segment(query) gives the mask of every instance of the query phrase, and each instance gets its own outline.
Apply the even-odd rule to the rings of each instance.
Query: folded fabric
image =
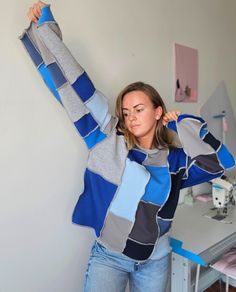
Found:
[[[236,279],[236,247],[231,248],[228,252],[224,254],[222,258],[214,264],[211,266],[215,269],[231,277]]]

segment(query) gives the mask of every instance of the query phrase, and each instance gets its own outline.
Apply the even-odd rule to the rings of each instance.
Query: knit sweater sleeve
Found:
[[[20,38],[21,41],[47,86],[56,98],[64,107],[79,133],[83,138],[89,150],[105,138],[114,127],[114,120],[108,112],[108,103],[106,97],[96,89],[92,82],[84,70],[72,55],[63,42],[60,29],[54,18],[50,9],[50,5],[47,5],[42,8],[42,13],[36,25],[33,21],[28,28],[24,31]]]
[[[192,186],[204,182],[208,181],[214,178],[222,176],[227,169],[231,169],[235,166],[235,162],[234,158],[224,144],[223,144],[218,140],[208,131],[206,122],[202,118],[189,115],[180,115],[177,121],[173,121],[168,123],[167,127],[177,132],[179,138],[182,145],[182,151],[177,151],[182,155],[181,160],[185,161],[183,167],[185,169],[185,173],[183,176],[181,187],[183,188]]]

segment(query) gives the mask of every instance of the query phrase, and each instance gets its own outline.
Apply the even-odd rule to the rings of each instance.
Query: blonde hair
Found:
[[[162,106],[162,114],[160,120],[158,120],[156,127],[156,133],[153,141],[153,145],[157,148],[175,148],[175,141],[174,143],[175,138],[173,132],[167,128],[162,124],[162,119],[166,112],[167,112],[166,107],[162,99],[156,89],[150,85],[142,82],[135,82],[125,87],[120,93],[117,98],[116,103],[116,115],[119,120],[118,126],[120,131],[124,134],[127,145],[127,147],[129,150],[134,147],[136,141],[134,135],[131,134],[126,127],[125,124],[122,108],[123,98],[127,93],[134,91],[141,91],[147,95],[155,108]]]

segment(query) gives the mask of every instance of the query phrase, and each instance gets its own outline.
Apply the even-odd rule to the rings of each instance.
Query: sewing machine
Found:
[[[231,212],[232,214],[231,209],[234,207],[236,198],[236,188],[235,181],[232,179],[225,180],[227,179],[215,178],[217,179],[212,180],[212,191],[213,203],[214,207],[209,210],[211,211],[204,215],[204,216],[226,223],[232,223]]]

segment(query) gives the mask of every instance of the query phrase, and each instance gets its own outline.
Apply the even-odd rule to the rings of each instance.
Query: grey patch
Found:
[[[133,240],[143,244],[155,244],[159,234],[159,231],[156,219],[157,217],[157,213],[160,208],[161,207],[148,203],[146,203],[142,201],[140,201],[136,214],[135,224],[134,225],[129,237]]]
[[[54,31],[50,29],[50,28],[47,24],[38,27],[39,36],[45,45],[48,49],[53,55],[56,59],[58,64],[63,71],[66,77],[71,84],[73,84],[78,78],[78,77],[82,75],[84,71],[82,67],[80,66],[67,48],[63,43],[60,38],[56,35]]]
[[[36,24],[32,23],[31,29],[28,30],[28,34],[30,38],[36,46],[37,48],[40,52],[46,66],[50,64],[55,62],[55,58],[53,56],[46,47],[40,39],[38,35],[38,33]]]
[[[195,164],[199,167],[209,172],[213,173],[217,173],[224,170],[222,167],[220,167],[218,159],[216,154],[213,154],[209,155],[200,155],[194,158],[195,160]]]
[[[126,157],[128,152],[124,141],[123,136],[117,136],[115,130],[111,135],[104,140],[98,144],[91,150],[88,161],[88,168],[92,171],[100,175],[105,179],[112,183],[118,185],[121,183],[121,179],[125,165]]]
[[[54,31],[58,37],[62,40],[62,35],[59,25],[55,22],[49,22],[48,25],[52,31]]]
[[[121,252],[124,250],[128,236],[132,228],[133,224],[132,222],[128,221],[128,220],[115,215],[111,212],[109,212],[106,218],[101,234],[99,238],[99,241],[109,248],[113,250]]]
[[[169,152],[169,150],[167,149],[160,149],[154,153],[150,153],[147,158],[143,163],[143,165],[152,166],[166,166],[168,165],[168,161],[167,159]]]
[[[204,155],[211,154],[215,153],[214,149],[208,144],[203,141],[199,136],[200,129],[202,125],[200,121],[188,118],[189,119],[184,119],[177,123],[177,127],[178,135],[179,137],[185,153],[192,158],[193,158],[199,155]]]
[[[79,99],[76,93],[70,84],[65,84],[67,85],[64,85],[59,89],[58,90],[62,102],[71,120],[74,122],[78,121],[81,117],[90,112],[88,110],[84,105],[83,102]]]
[[[111,132],[115,131],[115,127],[116,127],[118,122],[118,118],[116,117],[111,116],[111,117],[110,121],[103,130],[104,133],[106,134],[110,134]]]

